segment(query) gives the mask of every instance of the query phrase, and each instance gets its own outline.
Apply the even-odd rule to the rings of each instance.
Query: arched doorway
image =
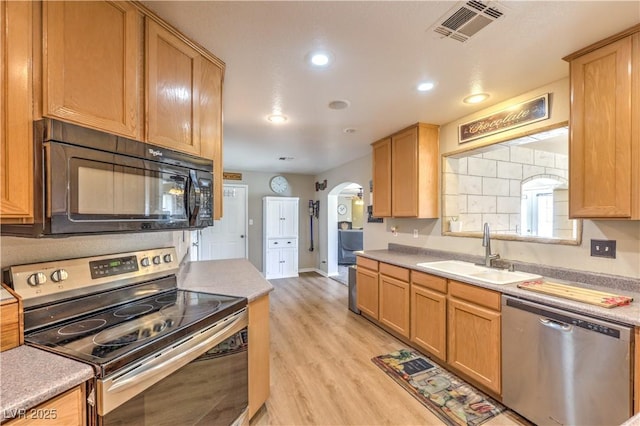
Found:
[[[328,193],[327,200],[327,276],[337,279],[345,284],[347,283],[346,270],[346,264],[340,267],[339,262],[339,223],[344,230],[355,230],[363,228],[364,218],[364,213],[363,190],[360,184],[352,182],[344,182],[337,185]],[[349,263],[343,258],[343,263]]]

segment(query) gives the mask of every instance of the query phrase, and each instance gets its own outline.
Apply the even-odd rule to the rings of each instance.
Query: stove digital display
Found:
[[[107,259],[89,262],[91,275],[92,279],[96,279],[111,276],[138,271],[139,269],[136,255],[126,257]]]

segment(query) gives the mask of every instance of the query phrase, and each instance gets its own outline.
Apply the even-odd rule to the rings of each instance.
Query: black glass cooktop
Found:
[[[241,298],[175,289],[127,304],[120,305],[70,322],[26,335],[25,341],[62,354],[96,365],[103,375],[145,356],[210,325],[241,309],[247,304],[247,299]]]

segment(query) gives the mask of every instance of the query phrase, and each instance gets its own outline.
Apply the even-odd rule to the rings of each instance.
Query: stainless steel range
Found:
[[[94,257],[16,266],[5,271],[5,278],[24,300],[25,343],[90,364],[95,368],[96,376],[88,391],[88,424],[107,425],[225,425],[245,423],[248,403],[247,351],[248,347],[246,299],[177,289],[176,274],[178,263],[174,248],[158,249]]]

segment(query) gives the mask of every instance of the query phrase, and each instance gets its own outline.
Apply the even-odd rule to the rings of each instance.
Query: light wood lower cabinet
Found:
[[[5,426],[57,425],[64,426],[75,426],[86,425],[86,414],[85,389],[84,385],[80,385],[37,406],[26,410],[24,415],[7,422]]]
[[[499,395],[501,391],[501,328],[500,293],[493,291],[454,281],[449,281],[448,320],[448,354],[447,358],[448,364],[483,386]]]
[[[249,303],[248,310],[248,321],[249,325],[248,329],[249,343],[248,363],[249,408],[249,419],[253,416],[267,400],[270,394],[270,340],[269,317],[269,296],[268,294]]]
[[[447,286],[447,279],[415,271],[411,271],[411,341],[432,355],[443,361],[446,361],[447,334],[447,300],[446,296]]]
[[[408,338],[410,335],[410,288],[409,279],[410,271],[407,269],[391,265],[384,263],[380,263],[379,270],[379,315],[378,319],[380,323],[401,335]]]
[[[357,306],[363,313],[376,320],[379,318],[379,295],[378,270],[378,262],[357,256],[357,267],[356,275],[357,289],[357,294],[356,296]]]
[[[32,223],[34,215],[33,206],[33,139],[32,132],[33,104],[32,61],[34,44],[32,27],[34,2],[14,2],[2,1],[0,5],[0,88],[0,149],[0,214],[3,223]]]

